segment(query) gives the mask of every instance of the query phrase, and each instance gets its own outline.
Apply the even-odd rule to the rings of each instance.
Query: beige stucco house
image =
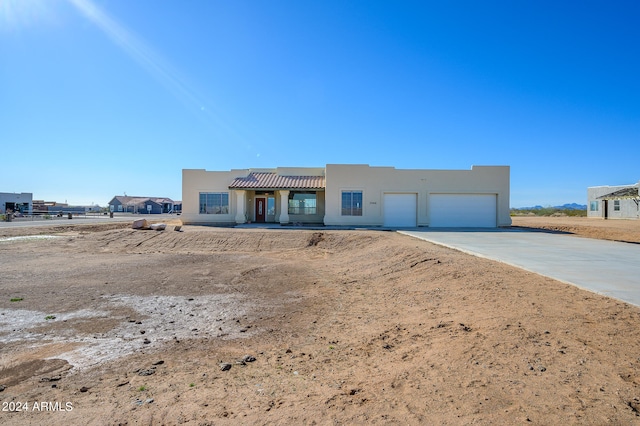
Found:
[[[228,225],[257,222],[288,224],[317,224],[345,226],[414,227],[418,226],[441,227],[495,227],[511,225],[509,208],[510,186],[510,168],[506,166],[474,166],[469,170],[397,169],[393,167],[372,167],[368,165],[329,164],[320,168],[281,167],[266,169],[245,169],[226,171],[208,171],[201,169],[184,169],[182,187],[183,206],[182,219],[185,224],[209,224]]]

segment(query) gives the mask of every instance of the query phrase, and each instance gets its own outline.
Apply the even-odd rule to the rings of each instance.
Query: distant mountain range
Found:
[[[546,208],[550,208],[562,210],[586,210],[588,206],[584,205],[575,203],[569,203],[571,204],[566,204],[559,206],[552,206],[554,207],[549,206],[545,207],[538,205],[531,207],[526,207],[512,208],[515,210],[538,210]]]

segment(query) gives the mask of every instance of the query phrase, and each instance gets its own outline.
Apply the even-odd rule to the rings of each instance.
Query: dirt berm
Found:
[[[181,232],[92,227],[4,232],[4,236],[37,233],[41,236],[0,241],[0,424],[194,424],[453,424],[640,424],[640,309],[531,273],[390,232],[365,231],[247,230],[185,226]]]

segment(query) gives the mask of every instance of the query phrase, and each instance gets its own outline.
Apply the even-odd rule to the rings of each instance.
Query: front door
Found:
[[[264,198],[256,198],[255,207],[255,221],[258,223],[263,223],[265,222],[266,214],[266,199]]]

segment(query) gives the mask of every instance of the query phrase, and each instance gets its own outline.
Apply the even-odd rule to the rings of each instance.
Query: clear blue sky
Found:
[[[104,206],[114,195],[164,196],[180,200],[182,168],[221,169],[288,166],[322,166],[328,163],[357,163],[401,168],[468,169],[473,165],[511,165],[511,207],[586,202],[587,186],[629,184],[640,181],[640,1],[358,1],[200,0],[0,0],[0,192],[32,192],[35,199]]]

